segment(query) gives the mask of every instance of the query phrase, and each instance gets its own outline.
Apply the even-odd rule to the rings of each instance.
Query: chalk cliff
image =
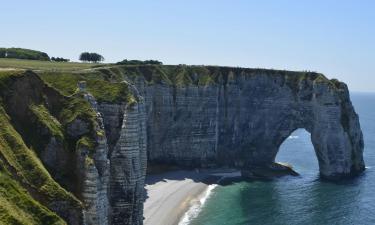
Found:
[[[153,67],[137,68],[143,76],[133,77],[130,72],[126,79],[135,84],[146,102],[148,147],[148,160],[152,163],[169,163],[191,167],[206,167],[227,166],[240,168],[245,176],[252,176],[259,169],[275,170],[280,169],[281,165],[275,165],[274,161],[280,145],[295,129],[304,128],[310,133],[319,164],[321,175],[326,178],[335,179],[356,174],[364,169],[363,154],[363,139],[357,115],[350,101],[348,89],[345,84],[336,80],[329,80],[321,74],[309,72],[296,72],[218,67],[179,67],[172,68],[164,74]]]
[[[363,151],[363,139],[358,117],[351,103],[347,86],[336,80],[329,80],[320,73],[204,66],[177,66],[144,65],[140,66],[117,66],[101,67],[79,73],[35,73],[28,71],[0,73],[0,148],[0,175],[12,178],[29,197],[32,205],[46,214],[29,214],[41,220],[30,221],[35,224],[86,224],[141,225],[143,220],[144,183],[147,164],[171,164],[183,167],[231,167],[240,169],[243,176],[250,177],[273,173],[277,174],[290,173],[288,169],[274,161],[280,145],[296,129],[303,128],[310,132],[322,177],[330,179],[337,179],[355,175],[364,170]],[[0,192],[0,200],[7,197]],[[75,89],[78,81],[80,90]],[[23,203],[13,203],[20,207]]]

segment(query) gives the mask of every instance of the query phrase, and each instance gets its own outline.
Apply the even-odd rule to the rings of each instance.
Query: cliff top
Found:
[[[280,77],[285,80],[285,83],[293,89],[296,89],[301,80],[307,79],[316,82],[326,83],[334,88],[341,87],[343,84],[335,79],[330,80],[320,73],[307,71],[293,71],[270,69],[233,67],[215,66],[193,65],[127,65],[105,64],[76,63],[68,62],[52,62],[29,60],[18,60],[0,59],[0,69],[4,70],[6,68],[30,69],[36,72],[46,83],[60,91],[63,95],[70,96],[77,92],[77,82],[82,81],[87,81],[87,91],[93,94],[96,99],[100,102],[121,102],[132,103],[137,101],[136,97],[132,94],[127,83],[123,81],[126,80],[132,83],[139,78],[144,78],[147,85],[158,84],[164,84],[178,87],[183,86],[194,85],[203,86],[219,84],[225,84],[228,82],[240,82],[239,77],[246,78],[254,76],[273,76]]]

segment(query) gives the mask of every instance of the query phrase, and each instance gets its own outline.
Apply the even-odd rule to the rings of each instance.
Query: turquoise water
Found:
[[[272,181],[241,182],[226,186],[218,186],[206,202],[198,216],[191,221],[190,225],[265,225],[269,224],[282,225],[298,225],[302,224],[315,225],[371,225],[375,224],[375,102],[375,94],[352,94],[351,98],[356,110],[360,117],[361,126],[364,134],[365,146],[364,158],[368,168],[363,175],[355,179],[339,183],[331,183],[320,180],[318,175],[318,164],[310,138],[309,133],[301,129],[294,132],[282,145],[277,157],[277,161],[288,162],[300,173],[301,177],[285,177]]]

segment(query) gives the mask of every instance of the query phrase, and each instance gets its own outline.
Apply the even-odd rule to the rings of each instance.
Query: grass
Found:
[[[77,150],[83,147],[88,149],[89,150],[93,150],[95,148],[95,144],[92,139],[93,138],[91,138],[87,136],[85,136],[81,137],[77,142],[76,147]]]
[[[22,70],[0,70],[0,94],[2,91],[6,91],[12,79],[17,78],[17,77],[22,75]]]
[[[75,71],[93,68],[93,67],[102,66],[103,64],[88,63],[68,62],[57,62],[47,61],[31,60],[11,59],[7,59],[1,58],[0,61],[0,68],[11,68],[24,69],[40,71]]]
[[[0,163],[4,169],[4,165],[12,170],[13,175],[16,175],[21,184],[26,186],[31,189],[44,199],[45,202],[49,203],[61,201],[65,201],[70,202],[73,207],[81,207],[81,203],[71,194],[54,181],[45,168],[34,152],[25,145],[21,136],[13,127],[10,122],[10,118],[6,113],[2,106],[0,106],[0,159],[4,160]],[[1,198],[6,198],[3,193]],[[31,209],[26,212],[32,213]]]
[[[89,165],[93,164],[92,155],[96,145],[95,137],[101,133],[95,133],[94,128],[97,124],[97,115],[89,103],[84,98],[82,93],[77,91],[77,82],[84,80],[87,84],[87,90],[95,96],[98,101],[115,102],[135,102],[136,100],[129,90],[127,84],[119,82],[123,73],[120,69],[108,68],[100,68],[92,69],[92,63],[86,68],[84,64],[79,64],[79,72],[75,72],[75,68],[70,67],[71,63],[56,63],[36,61],[1,59],[0,64],[6,62],[6,68],[16,67],[16,70],[0,69],[0,167],[10,172],[0,174],[0,223],[9,224],[65,224],[61,219],[44,206],[56,204],[62,201],[67,202],[72,209],[82,209],[82,203],[73,195],[60,186],[51,176],[36,154],[41,151],[47,146],[50,136],[59,137],[67,154],[71,154],[81,147],[89,148],[90,152],[85,163]],[[10,90],[15,82],[29,81],[30,79],[36,82],[45,82],[47,86],[37,86],[32,91],[40,91],[44,97],[43,101],[31,98],[31,102],[27,102],[29,111],[21,116],[29,118],[22,123],[13,120],[14,112],[8,115],[5,109],[6,104],[10,104],[8,99],[16,90]],[[89,131],[81,137],[73,137],[67,136],[66,127],[77,118],[86,121],[89,126]],[[17,198],[7,196],[5,192],[1,192],[2,185],[7,189],[13,188],[5,185],[12,185],[18,190],[23,190]],[[60,175],[65,173],[63,180],[58,180],[63,184],[75,182],[75,177],[70,174],[71,170],[59,171]],[[25,71],[24,69],[36,69],[41,80],[34,74]],[[59,64],[60,68],[54,69],[52,64]],[[41,201],[37,202],[32,196],[37,196]],[[55,88],[61,95],[51,90],[51,87]],[[21,93],[29,93],[26,89]],[[16,64],[22,62],[22,67]],[[35,75],[35,80],[30,77]]]
[[[31,110],[41,123],[50,131],[53,136],[56,136],[62,139],[63,139],[64,135],[63,136],[63,131],[61,123],[54,117],[52,116],[43,104],[37,105],[32,104],[30,107]]]
[[[60,116],[62,124],[67,124],[78,118],[82,119],[82,120],[90,122],[94,122],[96,119],[96,115],[95,111],[91,107],[90,103],[83,99],[83,98],[80,93],[76,95],[71,97],[63,102],[62,111],[60,112]]]
[[[49,210],[38,202],[34,200],[22,186],[16,181],[3,169],[0,172],[0,224],[21,224],[30,225],[34,224],[57,225],[62,225],[66,223],[54,213]]]
[[[233,67],[207,66],[165,65],[130,65],[126,66],[114,67],[118,70],[128,79],[135,81],[139,77],[144,77],[148,85],[164,83],[164,84],[178,87],[192,85],[201,86],[205,86],[217,84],[224,84],[228,82],[228,80],[235,80],[237,75],[241,74],[250,77],[260,75],[279,76],[284,77],[287,85],[294,89],[298,88],[298,85],[300,81],[307,78],[311,80],[315,80],[317,82],[331,82],[323,75],[315,72],[295,71],[278,70],[268,69],[257,69]]]
[[[80,81],[86,81],[87,85],[87,91],[95,97],[97,101],[102,102],[128,102],[130,103],[136,101],[135,97],[130,92],[126,83],[112,82],[105,80],[108,75],[104,73],[97,71],[90,71],[92,72],[80,73],[58,72],[44,72],[40,73],[40,77],[46,82],[50,85],[58,90],[65,95],[69,96],[77,93],[77,83]]]

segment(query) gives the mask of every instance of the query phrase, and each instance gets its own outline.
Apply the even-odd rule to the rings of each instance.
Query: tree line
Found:
[[[68,59],[60,57],[51,57],[51,61],[60,62],[68,62],[71,60],[69,59]]]
[[[162,62],[161,62],[157,60],[143,60],[145,61],[139,60],[129,60],[125,59],[121,61],[116,63],[118,65],[162,65]]]
[[[9,58],[22,59],[37,60],[48,61],[51,59],[50,58],[47,53],[46,53],[39,51],[29,49],[17,48],[0,48],[0,58]]]
[[[40,60],[44,61],[65,62],[69,62],[70,59],[59,57],[49,57],[47,53],[39,51],[29,49],[19,48],[0,48],[0,58],[12,58],[17,59]],[[79,56],[79,60],[85,62],[91,62],[95,63],[104,61],[104,57],[98,53],[82,52]],[[125,59],[115,64],[120,65],[162,65],[162,62],[155,60],[131,60]]]

